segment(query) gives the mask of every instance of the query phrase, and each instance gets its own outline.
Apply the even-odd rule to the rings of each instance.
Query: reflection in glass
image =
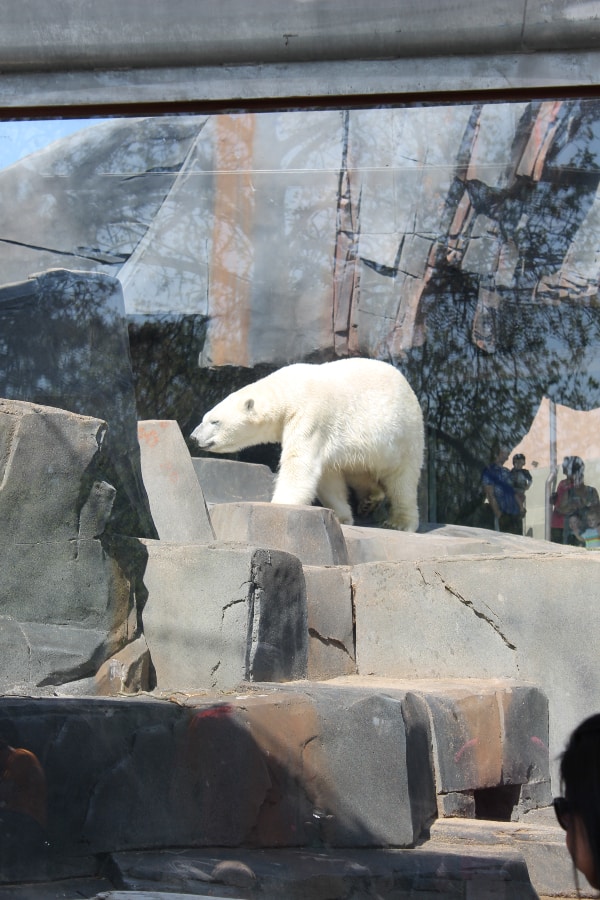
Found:
[[[433,107],[293,111],[253,114],[116,119],[94,124],[1,171],[0,262],[7,283],[56,266],[113,275],[120,280],[129,327],[140,418],[177,418],[185,435],[207,409],[229,392],[281,365],[361,354],[393,362],[405,372],[422,403],[428,428],[428,460],[422,488],[422,520],[482,524],[481,474],[496,443],[514,452],[527,435],[544,398],[578,411],[599,407],[598,338],[600,106],[597,100],[567,100]],[[526,532],[542,538],[548,463],[527,452],[533,483],[527,499]],[[584,454],[591,474],[600,455],[595,445]],[[585,453],[570,443],[565,453]],[[4,359],[15,351],[4,345]]]

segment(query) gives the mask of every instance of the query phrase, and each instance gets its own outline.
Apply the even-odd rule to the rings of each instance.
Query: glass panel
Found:
[[[288,682],[306,676],[306,597],[297,586],[304,570],[290,552],[278,568],[253,553],[225,566],[204,550],[215,542],[219,492],[200,494],[196,473],[216,457],[190,437],[205,413],[231,392],[288,365],[364,357],[389,363],[405,375],[421,405],[425,426],[425,455],[418,496],[421,532],[443,525],[473,526],[596,549],[599,540],[600,271],[600,100],[558,100],[121,118],[84,121],[4,121],[0,126],[0,535],[4,563],[0,602],[0,691],[43,694],[42,713],[54,722],[52,740],[16,697],[0,709],[0,757],[28,768],[32,793],[15,799],[5,846],[37,854],[43,875],[57,846],[77,861],[51,869],[54,877],[86,875],[95,868],[85,856],[113,852],[111,809],[123,830],[130,798],[117,774],[125,770],[130,787],[139,773],[161,789],[148,799],[134,789],[138,844],[123,842],[116,849],[159,846],[162,804],[186,807],[171,839],[178,845],[243,841],[245,821],[232,839],[212,794],[201,809],[193,798],[205,789],[200,754],[218,768],[221,748],[209,754],[215,720],[228,719],[224,743],[235,745],[239,731],[260,759],[281,749],[257,710],[252,740],[245,706],[206,700],[202,713],[148,702],[143,713],[127,711],[110,696],[155,689],[232,691],[252,671],[256,681]],[[294,819],[263,823],[262,842],[328,842],[372,839],[358,813],[345,833],[320,806],[327,787],[317,783],[294,807]],[[531,731],[512,761],[517,774],[471,786],[468,802],[485,817],[508,818],[521,799],[519,765],[525,757],[545,791],[549,785],[547,745]],[[394,513],[383,486],[357,468],[349,480],[354,522],[379,527]],[[220,455],[221,459],[257,463],[253,499],[270,500],[281,449],[267,427],[264,443]],[[343,638],[327,638],[330,647],[354,646],[354,619],[342,537],[304,565],[336,574],[348,595]],[[172,583],[198,598],[223,590],[224,608],[202,607],[201,637],[171,598]],[[78,768],[87,798],[60,818],[65,779]],[[287,601],[276,624],[260,619],[257,598],[267,588]],[[477,743],[457,726],[448,779]],[[161,653],[177,674],[196,666],[196,683],[160,684]],[[100,695],[104,698],[78,720],[64,695]],[[220,476],[222,492],[245,499],[234,467]],[[548,724],[545,699],[528,694],[532,721]],[[147,651],[155,635],[178,635],[176,649]],[[21,856],[4,880],[31,876],[31,859]],[[239,637],[225,664],[219,654],[227,626]],[[387,422],[389,408],[385,402],[367,409],[373,423]],[[190,481],[177,466],[182,450],[195,458]],[[468,801],[455,788],[443,792],[449,809]],[[221,774],[220,786],[235,807],[237,787]],[[320,493],[324,507],[339,486],[333,477]],[[485,710],[491,733],[499,715],[496,699]],[[412,749],[411,767],[429,750],[430,739]],[[260,587],[244,607],[239,593],[250,582]],[[438,801],[428,782],[424,821]],[[505,672],[487,660],[479,661],[490,679]],[[355,670],[355,657],[344,651],[342,675]],[[384,721],[377,700],[364,722]],[[165,594],[164,606],[146,605],[154,590]],[[368,387],[361,381],[352,388],[357,405]],[[514,650],[494,618],[493,635]],[[170,765],[178,774],[164,785],[160,778]],[[390,836],[390,845],[411,845],[411,838]],[[502,716],[508,721],[512,700],[504,696]],[[307,723],[301,752],[314,740]],[[436,714],[444,723],[448,705],[440,701]],[[178,496],[176,515],[165,498]],[[285,774],[297,790],[294,766]]]

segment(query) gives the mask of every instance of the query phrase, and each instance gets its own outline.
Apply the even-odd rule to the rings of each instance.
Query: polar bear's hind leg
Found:
[[[417,499],[418,475],[409,470],[396,470],[389,475],[382,477],[383,486],[390,505],[388,520],[384,523],[384,527],[410,532],[416,532],[419,522],[419,516]]]

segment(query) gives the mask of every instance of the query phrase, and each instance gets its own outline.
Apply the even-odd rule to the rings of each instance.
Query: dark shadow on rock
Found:
[[[29,401],[103,419],[108,425],[104,452],[98,460],[98,479],[112,484],[117,493],[108,528],[114,532],[149,537],[156,536],[141,475],[137,429],[137,416],[126,325],[120,283],[107,275],[61,270],[52,270],[21,283],[4,286],[0,291],[0,397]]]

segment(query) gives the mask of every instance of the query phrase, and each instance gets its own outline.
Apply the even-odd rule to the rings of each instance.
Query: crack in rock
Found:
[[[517,650],[516,645],[509,641],[502,631],[498,624],[494,620],[479,609],[470,601],[449,585],[445,581],[439,572],[436,572],[443,584],[445,590],[460,601],[464,605],[473,611],[476,616],[489,624],[498,635],[506,646],[513,651]]]
[[[313,628],[309,628],[308,631],[309,635],[317,640],[325,646],[331,646],[342,651],[354,661],[354,658],[342,641],[331,637],[325,637]]]

